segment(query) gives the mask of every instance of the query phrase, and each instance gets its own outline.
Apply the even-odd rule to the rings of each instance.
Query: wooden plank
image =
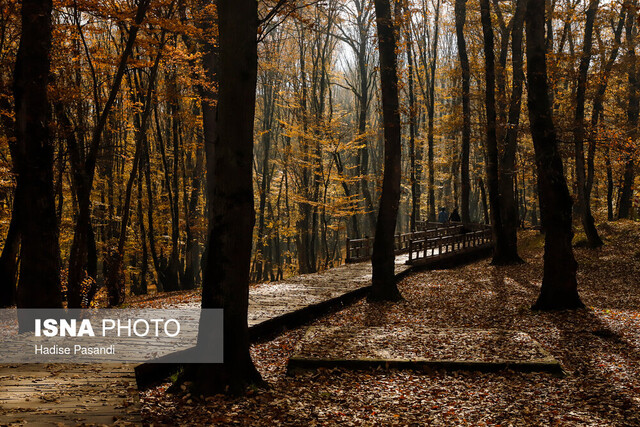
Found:
[[[123,425],[138,425],[142,423],[139,396],[135,379],[134,366],[130,364],[79,365],[47,364],[0,365],[0,425],[20,424],[39,425],[49,425],[59,423],[67,425],[86,424],[112,424],[116,422]]]

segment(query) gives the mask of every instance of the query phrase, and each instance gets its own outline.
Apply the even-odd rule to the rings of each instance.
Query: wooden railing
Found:
[[[408,253],[409,257],[407,263],[412,264],[422,263],[429,259],[442,258],[453,255],[453,253],[461,253],[487,248],[492,246],[492,230],[484,225],[485,228],[477,231],[469,231],[461,234],[444,236],[436,238],[417,239],[410,242]]]
[[[446,224],[436,223],[425,223],[429,226],[421,231],[396,235],[394,241],[394,249],[396,255],[410,252],[412,241],[438,239],[449,236],[460,235],[466,231],[471,224],[465,225],[458,223],[450,223]],[[369,237],[358,239],[347,239],[346,246],[346,258],[345,262],[349,263],[364,261],[370,259],[373,251],[373,243],[374,239]]]
[[[430,229],[439,228],[443,227],[444,225],[443,224],[439,222],[421,221],[416,221],[415,226],[415,230],[413,231],[425,231]]]

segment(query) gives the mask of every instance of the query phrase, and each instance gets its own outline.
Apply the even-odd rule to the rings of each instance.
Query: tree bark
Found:
[[[591,60],[592,40],[593,28],[599,0],[590,0],[588,11],[587,9],[583,46],[583,50],[579,66],[576,93],[576,102],[573,133],[574,141],[575,166],[577,182],[578,209],[585,234],[587,238],[589,247],[595,248],[603,245],[603,243],[597,232],[591,210],[590,198],[587,195],[586,168],[585,169],[584,146],[585,128],[584,124],[586,87],[588,74],[589,65]]]
[[[625,163],[623,177],[623,185],[620,194],[620,200],[618,208],[618,219],[630,218],[631,213],[633,189],[632,188],[635,176],[635,168],[633,154],[628,154],[627,159]]]
[[[18,257],[20,249],[20,221],[21,215],[19,210],[20,202],[22,197],[17,186],[14,191],[14,196],[9,227],[0,259],[0,307],[8,307],[16,304],[16,283],[18,276]]]
[[[538,187],[542,224],[545,230],[544,270],[541,291],[533,309],[542,310],[558,310],[584,307],[578,294],[576,277],[577,263],[573,255],[572,240],[572,202],[564,175],[562,161],[559,151],[552,115],[547,77],[546,54],[544,32],[544,0],[528,0],[526,18],[527,58],[527,75],[529,84],[528,99],[530,125],[534,145],[538,180]]]
[[[489,0],[481,0],[480,4],[483,33],[485,64],[485,97],[487,128],[486,127],[487,176],[489,195],[490,214],[493,233],[494,249],[492,264],[497,265],[511,264],[518,261],[517,250],[511,243],[507,234],[505,224],[503,223],[502,206],[503,199],[500,193],[500,180],[499,153],[497,139],[497,125],[495,91],[495,68],[494,39]]]
[[[367,68],[366,48],[368,33],[363,23],[359,22],[360,45],[357,55],[360,90],[358,116],[358,138],[360,139],[361,147],[358,154],[359,160],[359,173],[361,177],[360,185],[364,197],[363,204],[369,226],[364,230],[369,230],[369,233],[373,233],[376,226],[376,218],[372,195],[369,186],[369,139],[366,135],[367,118],[369,106],[369,93],[370,79]]]
[[[635,11],[635,1],[633,5],[629,10],[626,26],[627,51],[628,91],[627,124],[627,136],[628,140],[635,144],[638,137],[638,124],[640,109],[640,79],[638,73],[635,49],[636,47],[634,30],[636,25],[637,14]],[[623,177],[623,184],[620,193],[620,200],[618,206],[618,218],[629,218],[632,205],[632,187],[634,179],[634,170],[633,147],[628,147],[629,152],[626,156]]]
[[[15,131],[17,160],[18,186],[22,195],[16,201],[21,218],[20,271],[16,298],[18,308],[62,308],[58,231],[53,183],[53,158],[54,148],[49,133],[49,106],[47,88],[50,66],[50,55],[52,34],[51,13],[53,3],[49,0],[23,0],[21,11],[22,33],[16,59],[13,90],[15,110]],[[27,330],[31,325],[20,325],[20,329]]]
[[[201,175],[203,171],[203,166],[204,158],[202,144],[196,148],[196,162],[192,174],[191,193],[187,199],[185,189],[185,215],[186,249],[185,247],[184,271],[181,278],[181,285],[182,289],[194,289],[199,282],[198,272],[199,258],[199,248],[197,236],[194,236],[194,230],[197,220],[197,206],[200,195],[201,187]]]
[[[159,51],[155,59],[147,85],[146,93],[143,99],[144,110],[135,121],[136,128],[135,133],[135,150],[132,168],[126,185],[124,202],[120,227],[116,248],[108,248],[109,252],[105,260],[106,273],[105,278],[105,284],[107,289],[109,306],[116,306],[122,304],[125,299],[125,279],[123,263],[127,230],[131,209],[131,204],[133,188],[140,164],[151,110],[152,97],[161,56],[161,52],[164,42],[164,33],[163,33]]]
[[[148,271],[148,252],[146,238],[146,231],[144,221],[144,217],[142,201],[143,197],[143,188],[142,190],[144,174],[142,172],[144,165],[141,165],[138,169],[138,182],[137,205],[137,216],[139,227],[141,244],[142,246],[142,257],[140,270],[140,274],[137,285],[132,287],[132,292],[136,295],[144,295],[148,293],[147,275]]]
[[[516,264],[524,262],[518,255],[517,244],[517,230],[519,222],[517,194],[514,190],[517,185],[516,157],[521,110],[524,77],[522,44],[523,38],[523,29],[526,10],[526,0],[518,0],[513,18],[510,23],[512,44],[512,89],[508,107],[506,128],[504,133],[500,160],[499,178],[501,209],[501,218],[504,232],[506,251],[500,263],[505,264]],[[508,33],[504,33],[508,40]]]
[[[264,71],[262,90],[263,115],[262,120],[262,135],[261,139],[263,152],[263,157],[261,163],[260,192],[259,195],[259,211],[257,237],[257,241],[255,271],[255,282],[266,280],[267,270],[266,254],[267,250],[265,225],[267,199],[271,184],[271,176],[269,166],[273,123],[274,119],[277,93],[278,91],[275,72],[271,70]]]
[[[405,23],[405,31],[407,43],[408,89],[409,113],[409,142],[410,164],[410,179],[412,196],[411,200],[410,231],[416,230],[416,222],[420,221],[421,192],[422,152],[421,147],[416,144],[416,138],[418,135],[418,111],[414,93],[414,71],[412,25],[411,19],[407,19]],[[410,12],[407,4],[405,3],[404,7],[406,15],[410,17]]]
[[[8,307],[15,304],[17,279],[18,279],[18,258],[20,247],[20,213],[18,209],[20,205],[19,200],[21,196],[17,185],[13,194],[13,202],[11,214],[11,219],[0,258],[0,307]],[[1,114],[0,119],[3,128],[3,132],[9,142],[9,148],[12,160],[13,171],[17,174],[17,157],[15,137],[15,123],[13,119],[6,114]],[[9,97],[3,97],[0,97],[0,109],[9,112],[13,110]],[[10,90],[5,87],[4,81],[0,80],[0,92],[6,93]]]
[[[157,274],[156,286],[158,292],[165,292],[164,285],[166,280],[164,276],[164,271],[160,267],[159,257],[156,248],[154,234],[155,236],[154,227],[154,190],[152,184],[150,169],[150,150],[148,138],[144,138],[145,162],[144,169],[148,208],[147,206],[148,231],[149,250],[152,258],[153,264]]]
[[[434,29],[432,49],[430,56],[428,98],[428,132],[427,136],[428,140],[428,168],[429,172],[428,185],[428,215],[429,221],[436,221],[435,191],[435,176],[434,153],[434,126],[435,104],[435,77],[437,61],[439,30],[439,22],[441,1],[437,0],[434,21]]]
[[[470,183],[469,164],[471,129],[470,88],[470,66],[468,58],[464,33],[464,27],[466,19],[466,0],[456,0],[455,5],[455,20],[457,40],[457,44],[462,80],[462,118],[463,122],[462,131],[460,172],[461,182],[461,218],[463,223],[470,223],[469,205]]]
[[[372,282],[372,288],[369,298],[373,301],[398,301],[401,297],[396,284],[395,272],[394,235],[396,225],[400,195],[401,167],[401,129],[399,108],[396,47],[394,30],[389,1],[385,0],[375,0],[375,7],[379,46],[383,120],[385,141],[383,186],[377,223],[372,258],[373,273]]]
[[[299,49],[301,97],[300,120],[302,123],[303,132],[298,138],[301,146],[302,156],[302,162],[300,176],[300,194],[303,200],[298,202],[299,210],[299,217],[296,223],[297,232],[296,239],[296,243],[298,263],[298,270],[300,274],[315,273],[315,260],[312,259],[310,248],[312,240],[312,227],[311,223],[312,207],[310,202],[312,195],[310,190],[312,179],[311,160],[309,142],[306,137],[307,131],[307,100],[308,96],[307,92],[306,53],[303,41],[305,32],[303,24],[299,33],[300,35]]]
[[[486,189],[482,177],[478,177],[478,185],[480,189],[481,195],[481,201],[483,212],[484,223],[486,224],[490,224],[489,212],[487,200]]]
[[[587,159],[587,171],[586,198],[590,199],[595,173],[595,157],[596,145],[595,136],[600,118],[604,112],[603,104],[610,75],[617,58],[620,48],[622,31],[624,27],[626,14],[626,7],[622,7],[618,24],[614,32],[614,45],[607,61],[603,66],[602,77],[596,91],[593,103],[591,118],[591,130],[589,138],[589,145]]]
[[[217,92],[211,89],[217,85],[218,61],[218,47],[214,42],[214,36],[217,24],[211,13],[203,13],[196,22],[197,27],[202,31],[202,37],[195,41],[183,33],[182,37],[189,49],[195,53],[197,51],[202,54],[201,59],[205,77],[209,85],[196,84],[196,88],[200,97],[203,122],[203,128],[204,152],[207,171],[206,178],[205,201],[207,217],[211,216],[212,208],[214,176],[212,172],[214,168],[214,149],[217,132],[216,116],[217,112]],[[198,195],[200,190],[200,181],[195,171],[202,171],[202,153],[198,152],[192,187],[192,192],[187,219],[187,246],[185,258],[186,265],[185,269],[184,288],[190,288],[194,279],[190,277],[197,271],[196,267],[198,246],[191,234],[192,224],[196,224],[194,218]],[[198,6],[204,12],[210,4],[210,0],[198,0]],[[183,5],[178,9],[182,20],[187,22],[186,11]],[[201,265],[206,256],[206,246],[205,251],[200,260]]]
[[[241,393],[248,384],[261,381],[260,375],[253,365],[249,351],[248,314],[249,272],[250,267],[254,218],[252,179],[253,139],[257,70],[257,3],[252,0],[237,0],[233,2],[217,1],[219,37],[219,96],[217,122],[217,133],[213,154],[213,169],[207,172],[215,174],[212,192],[210,226],[203,272],[202,308],[224,308],[224,363],[196,365],[189,367],[195,381],[194,386],[201,394],[213,394],[226,391]],[[200,329],[199,342],[208,338],[206,330]]]
[[[614,220],[613,195],[614,190],[613,175],[612,167],[610,157],[610,148],[605,146],[605,164],[607,179],[607,218],[610,222]]]

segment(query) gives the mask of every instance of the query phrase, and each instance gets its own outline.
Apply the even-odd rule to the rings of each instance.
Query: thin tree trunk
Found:
[[[505,131],[500,161],[499,182],[500,187],[501,215],[506,248],[500,263],[505,264],[516,264],[524,262],[518,255],[517,244],[517,230],[519,222],[517,199],[517,193],[513,191],[517,183],[516,157],[524,77],[522,44],[524,20],[526,11],[526,0],[517,0],[515,13],[510,24],[511,28],[512,48],[512,65],[513,71],[511,96],[509,103],[507,127]]]
[[[262,139],[263,156],[261,164],[261,173],[259,203],[259,211],[257,237],[257,242],[255,276],[256,281],[261,281],[263,278],[263,273],[266,263],[265,255],[266,251],[265,222],[267,199],[271,183],[271,177],[269,171],[269,166],[271,143],[272,128],[277,91],[277,87],[274,87],[273,75],[273,71],[266,71],[265,74],[263,87],[263,112]]]
[[[455,5],[455,20],[457,39],[457,44],[462,80],[462,118],[463,122],[462,131],[461,154],[460,172],[461,182],[461,219],[463,223],[470,223],[469,204],[470,183],[469,168],[469,162],[471,131],[470,87],[470,66],[468,58],[464,33],[464,27],[466,19],[466,0],[456,0]]]
[[[621,42],[621,36],[625,21],[626,13],[626,8],[622,6],[618,24],[614,32],[614,44],[608,60],[604,66],[602,72],[602,77],[596,91],[593,103],[591,119],[591,130],[589,140],[589,145],[587,159],[587,168],[586,199],[590,201],[590,196],[592,190],[595,172],[595,155],[596,147],[595,134],[597,134],[598,122],[603,113],[603,105],[610,74],[617,59]]]
[[[70,152],[74,172],[74,178],[79,210],[69,258],[68,291],[68,304],[70,308],[77,308],[82,306],[83,296],[82,283],[86,276],[95,278],[96,274],[97,257],[95,253],[95,240],[91,220],[91,194],[98,152],[101,145],[102,134],[106,126],[111,109],[115,102],[139,29],[149,6],[150,0],[141,0],[138,5],[134,21],[129,30],[125,47],[119,61],[118,68],[114,77],[108,98],[100,114],[94,130],[86,157],[82,161],[80,151]]]
[[[300,192],[303,199],[298,203],[299,207],[299,217],[296,223],[297,232],[296,243],[299,273],[303,274],[315,272],[315,265],[312,264],[310,249],[312,238],[311,220],[312,212],[312,207],[310,203],[311,194],[310,190],[311,182],[309,143],[306,137],[307,131],[307,82],[305,52],[303,41],[305,36],[304,25],[302,25],[300,32],[299,54],[300,64],[301,105],[300,112],[300,119],[302,123],[303,132],[299,138],[302,154],[302,160],[300,186]]]
[[[434,153],[434,126],[435,104],[435,79],[437,60],[438,48],[440,11],[441,1],[437,0],[434,21],[434,30],[433,41],[430,60],[429,74],[428,121],[428,168],[429,172],[428,187],[428,213],[429,221],[436,221],[435,191],[435,176]]]
[[[183,289],[194,289],[198,281],[197,278],[199,260],[198,256],[199,248],[197,239],[194,235],[194,229],[196,225],[197,217],[197,206],[200,195],[201,183],[201,175],[203,171],[203,153],[202,146],[196,147],[196,163],[192,173],[191,193],[188,200],[185,197],[185,205],[187,210],[185,215],[186,219],[185,223],[186,233],[185,264],[184,272],[181,279],[181,285]]]
[[[635,176],[635,168],[633,155],[629,154],[625,163],[622,188],[620,194],[620,201],[618,207],[618,219],[630,218],[632,205],[632,197],[633,193],[632,188]]]
[[[144,169],[148,208],[147,206],[148,229],[149,248],[155,270],[157,274],[156,287],[158,292],[165,292],[164,286],[165,280],[164,271],[160,266],[160,261],[156,249],[154,233],[154,190],[152,183],[150,169],[150,150],[148,138],[144,138],[145,160],[145,167]]]
[[[147,90],[144,99],[144,109],[140,118],[136,120],[138,126],[135,133],[136,138],[134,158],[132,168],[126,186],[125,195],[118,240],[116,248],[109,248],[105,261],[106,272],[105,277],[105,284],[107,289],[109,306],[116,306],[122,304],[125,299],[125,279],[123,262],[127,230],[131,209],[131,203],[133,188],[141,160],[143,148],[151,110],[151,105],[153,101],[152,96],[155,85],[156,78],[161,55],[161,51],[164,41],[164,33],[163,33],[159,51],[155,59],[147,85]]]
[[[170,96],[171,128],[173,156],[172,174],[171,179],[172,194],[174,195],[173,202],[171,206],[172,212],[172,236],[172,247],[169,259],[168,270],[167,274],[172,282],[175,289],[181,289],[179,269],[179,238],[180,234],[179,183],[179,161],[181,157],[180,148],[180,107],[179,94],[177,82],[177,73],[173,72],[168,80],[168,91]]]
[[[635,30],[637,14],[634,9],[637,2],[633,2],[633,8],[629,9],[626,27],[627,50],[628,94],[627,123],[627,136],[630,141],[636,141],[638,137],[638,122],[640,110],[640,80],[638,72],[635,49],[636,47]],[[632,188],[634,177],[634,166],[633,153],[631,152],[626,155],[624,170],[622,188],[620,192],[620,201],[618,205],[618,218],[628,218],[631,212],[632,200]]]
[[[480,187],[481,197],[481,203],[482,203],[484,223],[486,224],[490,224],[489,212],[487,199],[486,190],[482,177],[478,177],[478,186]]]
[[[360,140],[361,147],[358,151],[360,183],[363,196],[363,209],[365,210],[369,228],[365,228],[365,234],[369,235],[375,232],[376,216],[374,211],[373,198],[369,186],[369,139],[366,135],[367,116],[369,105],[370,78],[367,67],[367,54],[368,26],[365,26],[367,20],[364,15],[365,9],[365,2],[361,2],[357,4],[357,20],[359,40],[357,47],[357,56],[359,89],[358,104],[358,125],[357,136]]]
[[[342,160],[339,152],[337,150],[333,155],[337,170],[345,196],[350,202],[353,198],[349,185],[346,180],[347,178]],[[355,213],[350,217],[351,229],[352,234],[348,234],[354,238],[360,238],[360,229],[357,216]],[[353,209],[357,209],[354,203]]]
[[[377,25],[380,57],[380,72],[382,96],[382,105],[385,141],[383,186],[377,223],[372,258],[373,273],[372,282],[372,288],[369,298],[374,301],[397,300],[402,298],[396,284],[395,272],[394,235],[396,225],[400,195],[401,167],[401,129],[399,109],[396,44],[389,0],[375,0],[376,21]]]
[[[577,181],[578,209],[589,246],[593,248],[602,246],[602,242],[595,227],[594,219],[591,212],[590,198],[587,197],[587,190],[584,149],[585,126],[584,128],[585,105],[586,88],[589,65],[591,58],[592,41],[593,27],[596,15],[599,0],[590,0],[589,7],[586,14],[586,19],[582,54],[579,66],[576,93],[576,101],[573,136],[574,137],[575,165]]]
[[[610,222],[614,220],[613,195],[614,190],[613,175],[612,167],[610,157],[610,149],[607,145],[605,148],[605,164],[607,179],[607,218]]]
[[[140,237],[142,248],[142,258],[140,270],[140,275],[137,287],[131,290],[137,295],[144,295],[148,293],[147,277],[148,269],[148,252],[145,226],[144,221],[144,215],[142,202],[143,196],[143,178],[142,167],[139,167],[138,182],[137,207],[137,214],[140,233]]]
[[[361,40],[360,47],[358,54],[358,69],[360,80],[360,91],[358,117],[358,133],[357,135],[360,140],[361,147],[358,154],[359,158],[359,173],[361,177],[361,188],[363,196],[364,209],[367,213],[366,216],[369,224],[368,233],[373,233],[376,227],[376,218],[373,203],[373,198],[369,186],[369,139],[366,135],[367,114],[369,103],[369,77],[367,72],[365,40]],[[360,34],[364,30],[360,27]]]
[[[495,63],[493,30],[489,0],[480,0],[484,45],[485,67],[485,97],[487,128],[486,127],[487,175],[489,194],[490,213],[493,232],[494,252],[492,263],[498,265],[509,264],[512,253],[502,219],[501,209],[502,199],[500,194],[499,175],[499,153],[497,141],[496,122],[497,124],[495,94]]]
[[[416,146],[416,140],[418,128],[417,124],[418,114],[414,93],[414,72],[413,49],[413,43],[411,23],[409,18],[405,24],[405,31],[407,42],[408,88],[409,112],[409,140],[410,162],[410,178],[412,198],[411,200],[410,231],[416,230],[416,222],[420,221],[421,179],[421,148]],[[405,5],[405,12],[410,16],[407,3]]]

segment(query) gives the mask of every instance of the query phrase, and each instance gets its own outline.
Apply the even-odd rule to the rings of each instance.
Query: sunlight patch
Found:
[[[561,373],[562,369],[559,363],[536,341],[524,332],[494,329],[485,330],[471,329],[440,329],[422,328],[418,326],[390,326],[380,327],[355,326],[351,327],[310,327],[297,346],[293,356],[289,359],[288,372],[293,373],[320,368],[332,368],[337,367],[355,369],[377,368],[473,370],[488,372],[509,369],[531,372],[538,371]]]

